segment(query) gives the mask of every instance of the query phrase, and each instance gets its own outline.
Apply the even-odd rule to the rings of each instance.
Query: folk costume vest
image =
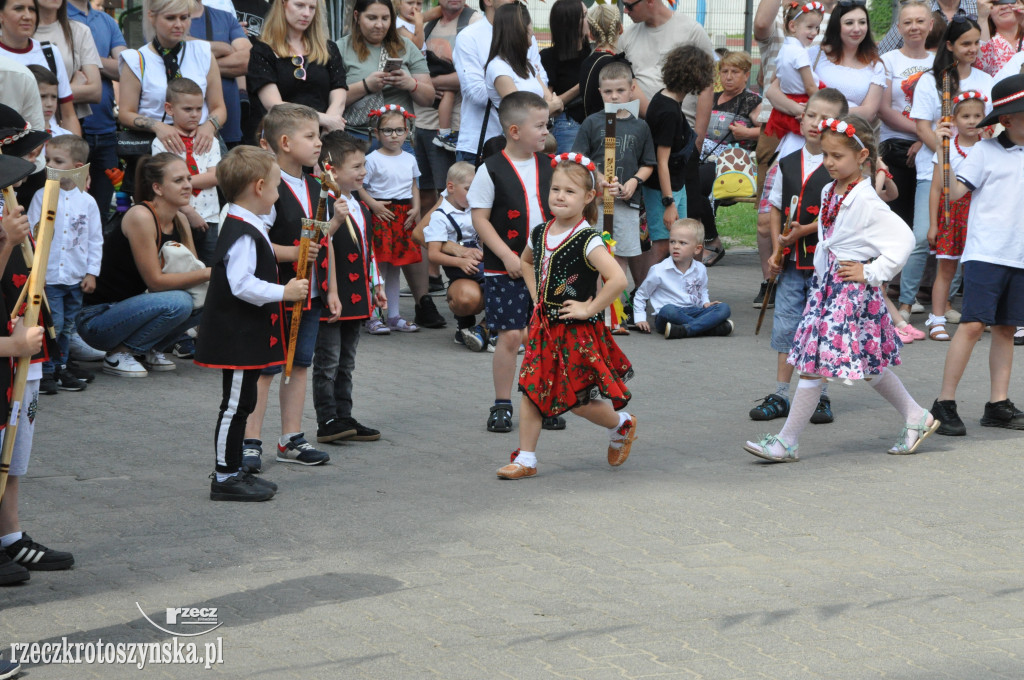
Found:
[[[5,269],[0,280],[0,291],[4,299],[4,308],[10,312],[2,318],[4,322],[9,321],[11,312],[17,311],[20,316],[23,311],[26,303],[18,311],[12,308],[19,298],[22,289],[27,283],[30,271],[22,256],[20,247],[16,247],[12,252]],[[56,341],[56,334],[54,330],[52,317],[48,305],[44,305],[40,308],[39,324],[45,329],[41,351],[32,357],[31,363],[39,363],[61,356]],[[35,247],[35,240],[30,236],[33,247]]]
[[[505,151],[487,158],[484,162],[494,186],[494,200],[490,214],[490,221],[498,235],[517,255],[523,252],[530,234],[528,192],[536,191],[544,220],[548,219],[548,197],[553,170],[548,156],[540,153],[533,154],[537,170],[537,186],[526,187]],[[499,257],[483,244],[485,273],[506,273],[505,263]]]
[[[302,226],[301,219],[314,217],[319,197],[320,185],[316,179],[307,173],[303,173],[303,179],[306,192],[306,198],[312,214],[307,215],[299,199],[289,185],[283,179],[279,187],[279,197],[275,205],[275,220],[269,230],[269,236],[272,243],[285,246],[299,246]],[[298,262],[279,262],[278,267],[278,281],[283,285],[295,278]],[[326,272],[326,263],[321,269],[321,261],[326,262],[326,238],[320,240],[321,248],[316,265],[318,286],[322,283],[319,279],[322,271]],[[333,199],[327,198],[328,215],[333,205]],[[303,309],[310,309],[309,299]],[[318,292],[311,289],[310,298]]]
[[[370,267],[372,262],[372,238],[365,238],[353,219],[357,242],[354,242],[348,228],[343,224],[332,237],[335,259],[335,271],[339,298],[342,308],[340,320],[361,320],[370,318],[373,312],[373,302]],[[318,274],[322,280],[320,287],[324,305],[324,312],[321,318],[322,322],[331,316],[327,307],[328,265],[325,257],[322,265],[318,261]],[[360,202],[363,223],[372,229],[372,216],[366,205]],[[322,252],[328,252],[325,247]]]
[[[598,272],[585,257],[585,250],[591,238],[601,238],[597,231],[585,223],[575,228],[572,234],[550,252],[550,259],[544,272],[545,235],[553,220],[533,228],[530,236],[533,253],[535,274],[538,285],[538,297],[542,304],[542,311],[551,323],[593,323],[603,318],[600,313],[582,322],[574,319],[559,319],[558,314],[562,304],[569,300],[585,300],[596,295],[597,289]]]
[[[285,363],[285,329],[281,302],[274,302],[259,306],[248,303],[234,296],[229,285],[224,259],[231,246],[243,235],[250,236],[254,241],[257,255],[255,276],[269,282],[278,283],[278,268],[272,247],[258,228],[237,217],[229,215],[221,226],[209,287],[201,321],[202,337],[197,344],[195,363],[206,367],[226,369],[253,369]]]
[[[802,148],[779,160],[779,165],[782,181],[782,201],[783,211],[787,210],[793,196],[798,196],[797,216],[783,217],[783,224],[794,219],[801,224],[808,224],[817,219],[820,208],[820,199],[822,190],[832,179],[823,163],[803,182],[803,153]],[[802,270],[814,270],[813,257],[818,242],[817,231],[799,239],[796,244],[796,268]]]

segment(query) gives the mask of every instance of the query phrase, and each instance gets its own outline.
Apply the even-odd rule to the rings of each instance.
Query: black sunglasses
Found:
[[[623,10],[627,12],[631,11],[636,5],[640,4],[644,0],[636,0],[633,2],[627,2],[626,0],[622,0]]]
[[[963,23],[970,22],[977,23],[978,15],[962,13],[956,13],[952,18],[951,23]]]

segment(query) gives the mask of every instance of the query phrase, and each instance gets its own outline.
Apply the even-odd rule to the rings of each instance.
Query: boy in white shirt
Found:
[[[653,327],[667,339],[675,339],[705,335],[728,336],[735,326],[729,318],[731,311],[727,304],[709,299],[706,268],[698,259],[703,250],[704,234],[703,224],[693,219],[680,219],[673,223],[669,235],[670,257],[653,266],[634,296],[634,319],[639,330],[645,333],[651,333],[651,325],[647,320],[646,303],[650,301],[655,312]]]
[[[77,188],[71,180],[62,180],[46,277],[45,293],[50,307],[60,355],[44,363],[40,392],[46,394],[56,394],[58,390],[82,391],[87,385],[67,370],[68,354],[71,334],[82,306],[83,294],[93,292],[100,269],[103,245],[103,235],[99,209],[93,197]],[[89,146],[80,136],[67,134],[52,138],[46,145],[48,167],[64,170],[82,167],[89,158]],[[39,189],[33,197],[28,213],[30,223],[37,225],[41,218],[44,189]]]

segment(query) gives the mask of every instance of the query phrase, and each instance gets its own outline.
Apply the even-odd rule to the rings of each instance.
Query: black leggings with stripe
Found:
[[[241,468],[244,437],[247,418],[254,410],[257,399],[257,385],[261,369],[223,369],[222,391],[223,395],[215,431],[216,471],[220,473],[233,474]]]

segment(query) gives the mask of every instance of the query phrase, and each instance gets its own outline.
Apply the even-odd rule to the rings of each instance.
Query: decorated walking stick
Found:
[[[605,181],[610,183],[615,176],[616,162],[616,123],[618,111],[624,107],[635,115],[639,115],[639,109],[632,111],[631,103],[621,104],[608,103],[604,106],[605,120],[604,173]],[[614,254],[615,241],[613,237],[614,231],[614,204],[615,196],[606,190],[603,194],[603,231],[602,238],[610,253]],[[629,333],[624,324],[626,315],[625,306],[629,304],[628,293],[624,293],[614,300],[609,308],[609,321],[614,334],[625,335]]]
[[[755,329],[755,335],[758,335],[764,319],[766,311],[777,281],[777,275],[772,275],[768,280],[758,317]],[[786,225],[783,231],[783,236],[789,235],[792,230],[792,223],[796,220],[800,197],[795,194],[792,198],[785,217]],[[780,248],[778,252],[771,260],[773,267],[777,267],[781,266],[784,256],[784,251]]]
[[[52,240],[61,180],[70,179],[84,192],[89,170],[89,164],[70,170],[47,169],[42,205],[42,212],[31,271],[25,284],[26,294],[23,324],[27,329],[38,325],[42,302],[50,247]],[[24,397],[31,356],[18,357],[10,398],[10,413],[0,456],[0,500],[5,490],[18,427],[21,404]]]
[[[942,189],[942,204],[944,223],[948,225],[950,218],[950,139],[947,135],[942,137],[943,184]],[[947,123],[952,120],[951,91],[951,82],[950,71],[948,68],[943,75],[942,108],[942,122]]]

